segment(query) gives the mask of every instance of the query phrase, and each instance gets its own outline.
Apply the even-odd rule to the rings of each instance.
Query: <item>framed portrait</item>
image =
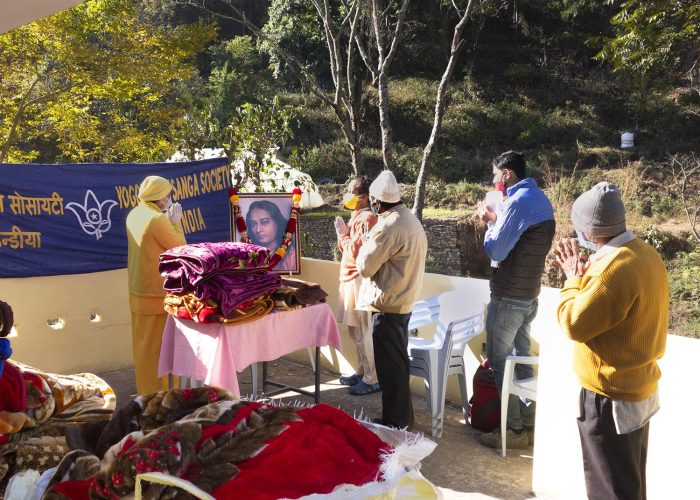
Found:
[[[272,256],[279,250],[283,243],[291,213],[292,205],[292,193],[239,193],[239,204],[241,215],[245,221],[245,228],[251,243],[268,248]],[[298,219],[295,229],[291,235],[291,241],[284,255],[272,271],[282,274],[301,274],[299,227]],[[234,205],[230,202],[231,241],[242,241],[242,236],[235,222]]]

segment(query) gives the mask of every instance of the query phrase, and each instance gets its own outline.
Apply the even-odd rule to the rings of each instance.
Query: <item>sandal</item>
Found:
[[[358,374],[354,374],[350,376],[341,376],[339,379],[341,385],[354,386],[362,381],[362,379]]]
[[[350,395],[366,395],[371,394],[377,392],[381,390],[379,384],[367,384],[361,380],[359,383],[353,386],[349,390]]]

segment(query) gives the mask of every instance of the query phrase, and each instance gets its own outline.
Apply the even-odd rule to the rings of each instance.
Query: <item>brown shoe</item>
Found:
[[[507,429],[506,434],[506,447],[510,449],[523,449],[528,448],[529,444],[528,433],[524,430],[519,433],[515,433],[512,429]],[[484,433],[480,435],[479,440],[482,445],[492,448],[499,449],[501,448],[501,431],[499,427],[490,433]]]

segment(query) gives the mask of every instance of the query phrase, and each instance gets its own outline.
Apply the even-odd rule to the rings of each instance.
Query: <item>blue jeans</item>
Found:
[[[531,344],[530,335],[530,326],[537,313],[538,305],[538,299],[527,301],[496,297],[492,296],[487,308],[486,329],[487,340],[486,345],[488,361],[495,374],[495,381],[500,395],[502,390],[506,357],[514,352],[519,356],[529,356]],[[517,396],[511,395],[509,400],[507,422],[508,427],[516,431],[522,430],[523,426],[533,427],[535,415],[535,401],[522,402]],[[529,378],[535,375],[532,365],[516,364],[515,373],[517,379]]]

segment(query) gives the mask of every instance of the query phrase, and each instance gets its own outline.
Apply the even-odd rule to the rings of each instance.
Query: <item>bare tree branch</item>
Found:
[[[474,9],[474,0],[469,0],[464,12],[455,27],[453,33],[450,55],[447,65],[440,82],[437,91],[433,125],[429,139],[424,149],[421,166],[416,184],[416,190],[412,212],[421,220],[425,194],[425,188],[436,141],[441,129],[445,108],[446,91],[454,71],[458,55],[464,44],[462,36],[463,32]]]

